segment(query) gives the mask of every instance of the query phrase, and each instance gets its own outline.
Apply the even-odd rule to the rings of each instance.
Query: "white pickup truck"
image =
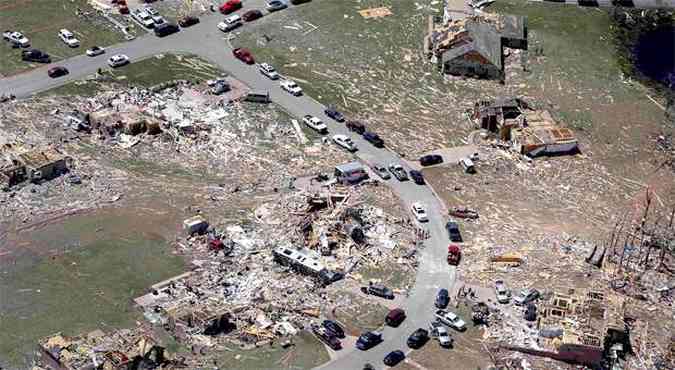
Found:
[[[463,331],[466,330],[466,324],[459,316],[452,312],[444,310],[437,310],[435,315],[439,322],[443,323],[445,325],[455,329],[459,331]]]
[[[6,30],[2,35],[4,40],[8,41],[14,45],[25,48],[30,46],[30,42],[28,38],[24,36],[21,32]]]

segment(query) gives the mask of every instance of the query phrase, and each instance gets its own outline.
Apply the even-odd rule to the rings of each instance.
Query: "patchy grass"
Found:
[[[383,265],[379,266],[366,266],[356,271],[361,274],[362,280],[364,283],[375,279],[380,280],[385,285],[393,289],[407,289],[414,281],[415,276],[414,272],[409,271],[404,268],[397,265]]]
[[[222,71],[215,66],[193,55],[162,54],[130,64],[121,68],[107,69],[103,72],[110,76],[114,84],[119,84],[122,89],[134,86],[148,87],[176,79],[186,79],[201,82],[222,75]],[[85,80],[72,82],[45,92],[44,95],[75,95],[92,96],[101,91],[110,89],[108,82],[101,82]]]
[[[27,368],[27,360],[31,358],[38,339],[59,331],[69,335],[77,335],[97,328],[128,327],[141,318],[131,304],[131,300],[142,293],[150,285],[184,271],[182,258],[168,254],[161,224],[170,222],[170,217],[152,215],[142,212],[102,211],[98,213],[77,216],[22,236],[14,244],[30,250],[29,255],[17,250],[16,264],[2,264],[3,283],[0,287],[0,296],[12,298],[0,303],[0,366],[15,366],[11,368]]]
[[[114,29],[113,25],[95,13],[92,7],[88,5],[86,0],[51,0],[47,1],[27,0],[9,0],[0,2],[0,24],[3,30],[18,30],[31,40],[31,47],[44,51],[52,56],[52,60],[56,61],[84,53],[86,49],[94,45],[105,46],[121,42],[124,38],[122,33]],[[4,40],[0,46],[0,77],[20,72],[34,67],[37,65],[21,61],[20,56],[22,49],[14,49]],[[77,48],[70,48],[58,38],[58,31],[63,28],[72,31],[80,41],[81,45]],[[88,16],[76,16],[77,9],[87,12]]]

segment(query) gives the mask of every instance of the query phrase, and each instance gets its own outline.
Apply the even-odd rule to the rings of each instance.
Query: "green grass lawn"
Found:
[[[21,32],[30,39],[32,47],[46,52],[52,56],[52,60],[56,61],[83,53],[88,48],[95,45],[106,46],[124,41],[122,33],[114,28],[107,20],[95,14],[94,10],[88,5],[86,0],[5,0],[0,3],[0,23],[2,30],[16,30]],[[36,66],[20,59],[21,49],[14,49],[5,41],[0,46],[0,76],[14,74]],[[58,30],[66,28],[75,34],[82,44],[77,48],[70,48],[58,38]],[[89,16],[79,16],[75,14],[78,8],[85,12],[89,12]]]
[[[181,79],[186,79],[200,81],[208,80],[223,74],[221,70],[197,57],[189,55],[162,54],[150,58],[135,62],[123,67],[114,69],[106,69],[105,73],[112,77],[112,82],[120,84],[122,88],[133,86],[148,87],[172,80]],[[46,91],[43,95],[93,95],[99,91],[109,89],[109,84],[88,80],[82,80],[68,83],[62,86]]]
[[[18,257],[15,265],[1,266],[3,271],[0,295],[8,299],[0,304],[0,366],[14,366],[10,368],[28,368],[26,361],[30,358],[38,340],[43,337],[59,331],[69,335],[78,335],[97,328],[108,329],[133,326],[136,320],[144,320],[132,305],[132,299],[140,295],[152,284],[183,272],[185,267],[182,258],[170,254],[165,239],[160,233],[161,228],[148,226],[148,231],[137,222],[142,219],[151,224],[161,222],[155,216],[137,213],[114,213],[117,211],[102,211],[98,213],[77,216],[22,236],[22,245],[30,245],[31,250],[40,251],[40,255]]]

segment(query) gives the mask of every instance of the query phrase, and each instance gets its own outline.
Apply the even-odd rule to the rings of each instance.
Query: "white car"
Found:
[[[94,46],[89,49],[86,50],[86,55],[92,57],[94,57],[105,53],[105,49],[101,47],[95,46]]]
[[[459,331],[463,331],[466,330],[466,323],[454,313],[449,311],[443,310],[437,310],[435,314],[436,318],[442,323]]]
[[[147,28],[153,28],[154,26],[154,22],[151,15],[147,12],[143,10],[139,9],[138,9],[134,11],[133,16],[137,21]]]
[[[151,17],[155,26],[158,26],[163,24],[167,22],[165,20],[162,16],[156,15],[158,16],[153,16]]]
[[[259,67],[260,72],[272,80],[276,80],[280,77],[276,70],[272,66],[267,63],[261,63]]]
[[[144,8],[147,13],[151,16],[153,17],[155,16],[159,16],[159,11],[158,13],[155,9],[148,5],[147,4]]]
[[[335,135],[331,138],[336,144],[346,149],[351,152],[353,152],[357,151],[357,148],[355,144],[351,139],[351,138],[345,135]]]
[[[228,32],[242,25],[242,20],[240,16],[235,14],[226,18],[225,20],[219,23],[218,23],[217,27],[223,32]]]
[[[129,63],[129,57],[123,54],[116,54],[118,55],[113,55],[108,61],[109,66],[114,68],[117,67],[122,66],[128,63]]]
[[[67,45],[70,47],[78,47],[80,44],[79,40],[75,37],[73,33],[66,29],[60,29],[58,33],[59,38]]]
[[[17,45],[21,47],[28,47],[30,46],[30,42],[28,38],[23,35],[22,33],[15,31],[5,31],[3,34],[3,39],[15,45]]]
[[[510,291],[506,286],[506,285],[503,280],[496,280],[495,283],[495,293],[497,301],[502,304],[509,303],[511,297],[511,293]]]
[[[411,205],[411,210],[414,215],[419,222],[427,222],[428,220],[428,216],[426,212],[425,208],[423,204],[418,202],[416,202]]]
[[[303,118],[303,123],[314,130],[322,134],[324,134],[328,132],[327,127],[320,119],[314,116],[309,115],[305,115]]]
[[[290,80],[284,80],[280,82],[280,84],[281,88],[291,94],[295,96],[299,96],[302,95],[302,90],[294,81]]]
[[[436,333],[440,346],[444,347],[448,347],[452,344],[452,340],[446,328],[441,326],[440,326],[436,328]]]

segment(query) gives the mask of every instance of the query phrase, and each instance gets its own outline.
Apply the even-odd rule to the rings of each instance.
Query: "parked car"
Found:
[[[363,133],[363,138],[374,146],[378,148],[380,148],[384,147],[384,141],[376,134],[375,133],[367,131]]]
[[[465,172],[468,173],[472,174],[476,172],[474,164],[472,160],[467,157],[466,157],[459,159],[459,165],[461,165]]]
[[[453,242],[463,242],[462,237],[460,231],[459,226],[456,222],[450,221],[449,220],[446,224],[446,229],[448,233],[449,237],[449,239]]]
[[[94,46],[86,50],[86,54],[87,56],[94,57],[105,53],[105,49],[101,47],[97,46]]]
[[[270,64],[266,63],[263,63],[259,65],[259,71],[264,75],[270,79],[272,80],[276,80],[280,77],[277,71]]]
[[[8,30],[3,33],[3,39],[18,47],[26,48],[30,46],[30,42],[28,38],[24,36],[21,32]]]
[[[218,29],[222,31],[223,32],[228,32],[242,25],[243,24],[240,16],[235,14],[226,18],[221,22],[217,25]]]
[[[260,10],[255,9],[251,9],[242,15],[242,19],[246,22],[251,22],[260,18],[264,15],[263,14]]]
[[[369,284],[368,286],[360,288],[362,292],[368,295],[373,295],[387,299],[394,299],[394,294],[392,290],[381,284]]]
[[[52,78],[55,78],[67,75],[69,73],[68,69],[62,66],[55,66],[57,67],[53,67],[48,70],[48,76]]]
[[[270,0],[267,2],[266,9],[270,12],[272,12],[284,9],[287,7],[287,3],[285,1],[281,0]]]
[[[151,15],[146,11],[142,9],[137,9],[132,13],[132,17],[138,21],[141,25],[147,28],[153,28],[155,24],[153,20]]]
[[[445,325],[455,329],[459,331],[463,331],[466,330],[466,324],[459,316],[452,312],[445,310],[440,309],[436,311],[435,315],[438,321]]]
[[[449,303],[449,294],[447,289],[443,288],[438,291],[435,301],[435,306],[440,309],[443,309],[447,307]]]
[[[178,21],[179,26],[185,28],[192,26],[199,23],[200,22],[199,18],[198,18],[194,16],[187,16],[180,18]]]
[[[242,4],[241,0],[229,0],[222,4],[219,9],[221,13],[226,15],[234,12],[242,8]]]
[[[429,166],[441,163],[443,163],[443,159],[441,155],[424,155],[426,156],[422,156],[419,160],[421,165],[424,166]]]
[[[425,183],[425,181],[422,172],[415,170],[411,170],[410,172],[410,176],[416,184],[420,185],[424,185]]]
[[[495,292],[496,298],[499,303],[507,303],[510,301],[511,295],[510,291],[506,286],[505,282],[502,280],[496,280],[495,283]]]
[[[130,62],[129,57],[123,54],[117,54],[109,58],[108,63],[110,67],[114,68],[128,64]]]
[[[390,311],[389,312],[385,318],[385,321],[386,325],[393,327],[397,327],[405,320],[406,316],[405,312],[403,309],[399,308],[395,308]]]
[[[243,48],[234,48],[232,52],[235,57],[240,60],[247,64],[251,65],[255,63],[254,59],[251,52],[247,49]]]
[[[526,309],[524,313],[524,320],[532,322],[536,321],[537,317],[537,308],[535,304],[531,302],[527,304]]]
[[[372,166],[373,171],[383,180],[389,180],[391,177],[390,173],[387,171],[386,167],[383,166],[379,164],[376,164]]]
[[[60,29],[58,33],[59,38],[68,46],[71,47],[79,47],[80,43],[80,41],[76,38],[75,37],[73,33],[66,29]]]
[[[325,114],[329,117],[338,122],[344,122],[345,120],[344,115],[335,108],[333,107],[327,107],[324,111]]]
[[[346,122],[346,127],[351,131],[358,132],[356,133],[362,134],[366,131],[366,127],[365,126],[362,122],[358,121],[351,120]]]
[[[383,358],[383,363],[388,366],[394,366],[396,365],[405,359],[405,354],[401,351],[399,350],[395,350],[386,355],[384,359]]]
[[[402,166],[398,164],[393,163],[388,166],[389,171],[393,174],[396,179],[400,181],[406,181],[408,180],[408,176],[406,171]]]
[[[180,28],[176,25],[171,23],[164,23],[160,25],[158,25],[154,28],[154,32],[156,36],[160,37],[164,37],[169,35],[175,33],[179,32]]]
[[[322,323],[323,327],[325,328],[334,335],[339,338],[345,338],[345,336],[343,328],[336,322],[332,320],[324,320]]]
[[[281,88],[291,94],[295,96],[299,96],[302,95],[302,90],[294,81],[290,80],[282,80],[280,83]]]
[[[539,298],[540,294],[539,291],[533,288],[529,288],[523,289],[514,297],[514,303],[517,305],[525,305]]]
[[[325,134],[329,132],[326,125],[318,118],[314,116],[309,115],[305,115],[303,118],[303,123],[307,126],[321,134]]]
[[[153,6],[147,5],[144,8],[145,12],[146,12],[152,17],[154,17],[159,16],[159,12],[152,7]]]
[[[166,21],[162,16],[158,15],[154,15],[156,16],[151,16],[155,28],[158,26],[165,24],[166,24]]]
[[[379,332],[372,331],[368,331],[359,336],[356,342],[356,347],[361,350],[367,350],[375,346],[383,341],[382,334]]]
[[[420,222],[425,222],[429,221],[427,213],[423,204],[419,202],[413,202],[411,206],[411,211],[419,223]]]
[[[334,350],[338,350],[342,349],[341,343],[339,339],[325,328],[317,325],[312,325],[312,331],[315,335],[318,338],[332,349]]]
[[[293,5],[296,5],[306,3],[312,1],[310,0],[290,0]]]
[[[418,349],[422,347],[429,339],[429,334],[427,330],[419,328],[408,337],[407,342],[408,347],[414,349]]]
[[[22,51],[21,59],[24,61],[40,63],[51,63],[51,59],[49,55],[37,49],[31,49]]]
[[[446,348],[452,346],[452,339],[448,331],[443,325],[443,324],[438,321],[433,321],[430,326],[430,330],[431,336],[436,338],[441,346]]]
[[[338,134],[340,135],[335,135],[331,138],[336,144],[351,152],[354,152],[358,150],[357,147],[350,137],[344,135]]]

